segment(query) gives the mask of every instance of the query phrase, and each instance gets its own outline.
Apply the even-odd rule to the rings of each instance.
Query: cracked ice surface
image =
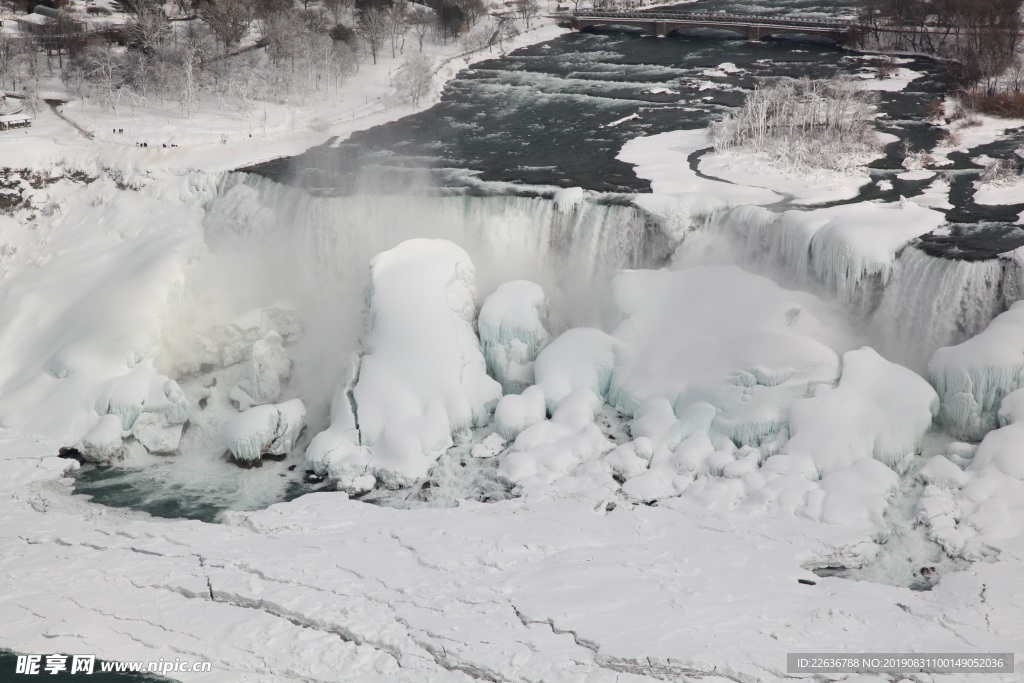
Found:
[[[184,675],[185,680],[230,681],[655,681],[771,681],[785,679],[785,652],[808,648],[839,651],[877,651],[898,640],[902,648],[921,651],[1007,651],[1022,641],[1024,599],[1015,587],[1023,564],[1012,556],[947,575],[931,593],[828,577],[809,587],[796,581],[813,575],[800,567],[861,540],[859,532],[784,516],[712,513],[680,500],[656,508],[620,504],[609,512],[603,501],[582,494],[408,512],[347,501],[343,493],[314,494],[255,513],[232,513],[225,525],[152,519],[136,513],[112,511],[70,496],[57,478],[69,463],[53,458],[51,444],[8,440],[1,465],[3,542],[0,646],[26,652],[90,652],[117,659],[211,659],[214,673]]]

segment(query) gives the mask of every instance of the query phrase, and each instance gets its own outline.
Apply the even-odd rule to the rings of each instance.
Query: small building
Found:
[[[31,126],[32,122],[32,118],[30,116],[22,114],[11,114],[13,115],[0,116],[0,132],[20,128],[25,128]]]

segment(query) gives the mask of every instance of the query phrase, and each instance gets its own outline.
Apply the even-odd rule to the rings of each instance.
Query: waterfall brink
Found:
[[[872,322],[882,339],[885,350],[895,360],[922,371],[936,348],[960,343],[984,330],[993,319],[1021,297],[1020,284],[1020,266],[1015,259],[1002,258],[979,261],[954,260],[930,256],[911,244],[902,251],[897,262],[893,278],[885,290]]]
[[[956,260],[929,255],[915,246],[914,231],[928,229],[930,217],[916,209],[871,209],[863,211],[889,212],[894,219],[925,220],[905,234],[892,236],[872,225],[870,212],[836,228],[835,210],[775,213],[759,207],[740,207],[710,217],[701,231],[687,237],[676,258],[680,263],[708,261],[708,257],[734,263],[763,274],[788,287],[801,289],[836,301],[851,315],[867,324],[869,342],[891,360],[923,372],[932,353],[939,347],[957,344],[979,333],[998,315],[1021,297],[1022,267],[1014,252],[982,261]],[[890,240],[885,249],[875,249],[869,240],[858,240],[859,233]]]

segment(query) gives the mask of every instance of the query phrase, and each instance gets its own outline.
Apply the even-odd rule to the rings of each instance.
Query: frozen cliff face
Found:
[[[825,335],[808,307],[817,303],[813,296],[782,289],[767,279],[732,266],[695,268],[681,271],[628,271],[618,276],[613,283],[616,304],[624,319],[613,335],[623,350],[623,359],[614,367],[608,401],[621,412],[632,417],[643,404],[662,397],[672,403],[676,414],[682,416],[697,405],[713,411],[712,431],[738,444],[757,446],[774,438],[787,423],[791,403],[812,394],[817,385],[833,385],[839,374],[839,358],[821,339]]]
[[[868,202],[806,211],[791,210],[778,215],[760,207],[738,207],[713,219],[711,228],[732,238],[740,249],[743,261],[749,263],[759,262],[793,275],[797,284],[804,286],[813,282],[835,296],[843,303],[869,312],[883,286],[888,282],[893,272],[897,253],[910,241],[937,228],[946,221],[942,213],[913,204],[885,204]]]
[[[789,422],[791,437],[783,450],[790,454],[803,454],[811,457],[818,471],[826,473],[865,458],[874,458],[894,469],[918,450],[938,411],[938,396],[928,383],[910,370],[886,361],[873,350],[866,347],[843,355],[842,377],[837,387],[818,396],[797,401],[792,407]]]
[[[942,400],[940,413],[943,423],[955,437],[970,441],[979,441],[990,431],[997,427],[997,412],[1004,397],[1024,385],[1024,302],[1019,302],[997,317],[980,334],[956,346],[940,348],[934,354],[928,366],[928,377]]]
[[[328,476],[339,488],[352,494],[361,493],[372,489],[377,480],[370,472],[370,450],[360,444],[359,430],[352,391],[359,373],[360,357],[353,354],[345,365],[345,373],[332,398],[329,427],[314,436],[306,450],[307,466],[320,476]]]
[[[370,461],[376,474],[392,483],[407,482],[425,476],[431,464],[453,444],[453,438],[467,438],[471,428],[487,425],[501,394],[501,386],[487,375],[485,360],[474,327],[476,312],[475,270],[466,251],[446,240],[413,239],[375,256],[370,265],[370,280],[366,294],[364,352],[357,381],[352,391],[358,417],[361,444],[371,449]]]
[[[223,435],[233,461],[243,467],[260,467],[262,455],[286,456],[293,448],[305,424],[305,406],[301,400],[296,399],[281,404],[258,406],[245,411],[234,418],[223,427]]]
[[[155,453],[170,453],[176,451],[180,442],[183,426],[189,415],[189,402],[176,382],[156,372],[151,359],[145,359],[130,372],[107,383],[101,390],[95,404],[96,413],[117,417],[125,434],[132,436],[149,451]]]
[[[548,308],[543,289],[533,282],[519,280],[501,284],[495,292],[486,298],[481,308],[478,323],[480,338],[489,373],[502,385],[503,393],[516,395],[534,383],[534,362],[540,350],[548,340],[548,333],[545,327]]]

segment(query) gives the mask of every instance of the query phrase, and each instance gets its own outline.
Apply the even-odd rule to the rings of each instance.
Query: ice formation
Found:
[[[979,334],[955,346],[940,348],[934,354],[928,366],[929,378],[941,398],[941,417],[944,424],[955,437],[971,441],[979,441],[990,431],[997,427],[997,413],[1004,397],[1024,386],[1024,302],[1019,302],[997,317]]]
[[[305,424],[306,408],[299,398],[281,404],[256,406],[241,413],[223,426],[223,435],[229,452],[236,463],[244,467],[260,467],[262,455],[286,456],[293,448]]]
[[[231,397],[238,405],[240,409],[244,410],[252,406],[276,402],[281,395],[281,381],[287,377],[291,369],[291,363],[285,352],[281,335],[274,330],[269,330],[264,338],[253,343],[249,353],[248,368],[248,379],[243,381],[231,391]]]
[[[372,489],[377,479],[370,473],[369,464],[370,460],[368,448],[360,444],[359,430],[352,391],[358,376],[360,359],[358,355],[352,355],[346,364],[344,377],[336,389],[331,403],[329,427],[315,435],[306,449],[306,458],[309,468],[319,475],[330,477],[341,490],[356,493]]]
[[[378,478],[407,482],[424,476],[432,463],[453,444],[453,438],[466,438],[471,428],[487,425],[501,394],[501,386],[487,375],[484,357],[474,327],[476,316],[475,269],[466,251],[446,240],[413,239],[375,256],[370,265],[370,280],[366,294],[364,352],[352,394],[357,408],[361,444],[371,449],[371,463]]]
[[[791,403],[812,393],[817,385],[831,386],[839,376],[839,358],[822,340],[823,330],[809,309],[817,303],[813,296],[782,289],[769,280],[732,266],[694,268],[680,271],[627,271],[614,279],[615,302],[624,319],[613,335],[623,351],[621,360],[613,367],[608,402],[625,415],[633,416],[642,405],[654,399],[667,399],[680,417],[692,408],[714,411],[712,430],[736,443],[755,446],[771,440],[786,426]]]
[[[100,417],[96,424],[86,434],[82,439],[78,447],[83,459],[89,462],[104,463],[116,458],[122,449],[122,424],[117,415],[105,415]]]
[[[495,292],[486,298],[481,308],[478,321],[480,340],[489,373],[502,385],[503,393],[516,395],[534,383],[533,363],[538,353],[549,338],[545,326],[547,315],[547,302],[542,287],[532,282],[520,280],[501,284]]]
[[[169,453],[177,450],[184,424],[188,419],[190,409],[188,400],[176,382],[156,372],[151,359],[146,359],[137,365],[131,372],[108,382],[101,390],[95,402],[96,413],[117,417],[125,434],[132,436],[149,451],[155,453]]]
[[[792,405],[789,425],[791,437],[783,449],[785,453],[809,455],[820,472],[828,472],[866,458],[874,458],[895,469],[917,451],[939,408],[938,397],[930,385],[912,371],[883,359],[873,349],[866,347],[844,353],[841,377],[838,386],[817,396],[800,400]]]
[[[897,253],[911,240],[935,229],[946,221],[940,212],[913,204],[860,203],[806,211],[791,210],[778,215],[758,207],[739,207],[714,218],[710,227],[733,237],[739,243],[745,262],[763,262],[780,267],[795,276],[799,285],[816,283],[835,295],[841,302],[868,310],[892,275]]]

